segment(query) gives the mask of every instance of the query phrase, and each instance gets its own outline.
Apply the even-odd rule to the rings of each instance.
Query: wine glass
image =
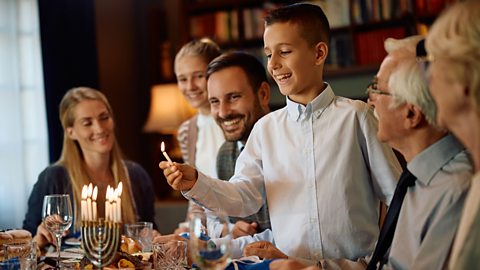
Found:
[[[57,260],[56,269],[59,269],[60,256],[61,240],[63,234],[72,224],[72,208],[69,194],[56,194],[54,195],[45,195],[43,203],[43,221],[45,226],[47,230],[55,236],[58,255]]]
[[[212,213],[208,213],[209,217],[215,218],[222,236],[222,238],[218,238],[214,240],[210,239],[207,228],[206,223],[207,218],[205,213],[201,212],[197,212],[190,215],[189,234],[189,244],[190,254],[193,261],[201,270],[223,270],[230,263],[231,257],[231,238],[228,223],[228,216],[218,212]]]

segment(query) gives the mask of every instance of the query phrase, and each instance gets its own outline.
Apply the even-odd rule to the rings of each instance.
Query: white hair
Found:
[[[425,117],[426,121],[432,126],[436,126],[435,120],[436,116],[436,105],[429,91],[428,84],[424,77],[423,72],[420,68],[416,60],[416,44],[424,38],[418,35],[400,39],[388,38],[385,42],[384,47],[389,55],[398,55],[400,59],[398,64],[392,73],[389,78],[388,85],[391,93],[394,97],[395,103],[394,101],[393,106],[397,106],[403,103],[408,103],[419,107]]]

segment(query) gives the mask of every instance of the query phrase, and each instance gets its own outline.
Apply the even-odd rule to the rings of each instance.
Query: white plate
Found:
[[[81,240],[78,238],[74,238],[73,237],[65,239],[64,243],[68,245],[75,246],[80,246],[81,244]]]
[[[60,252],[60,257],[66,259],[77,259],[79,260],[83,258],[84,254],[83,250],[79,248],[68,248]],[[59,255],[58,254],[54,249],[49,251],[45,254],[45,257],[55,258]]]

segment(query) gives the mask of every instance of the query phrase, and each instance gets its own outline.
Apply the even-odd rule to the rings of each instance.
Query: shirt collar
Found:
[[[213,123],[214,123],[213,118],[210,114],[204,115],[206,114],[199,113],[197,117],[197,126],[200,128],[205,126],[210,125]]]
[[[417,177],[417,179],[425,185],[429,185],[436,173],[447,163],[452,159],[461,151],[465,148],[463,146],[453,135],[449,134],[436,142],[414,157],[412,161],[406,165],[410,172]]]
[[[312,114],[315,118],[319,118],[326,107],[332,102],[335,97],[335,95],[331,87],[327,82],[326,87],[320,94],[309,103],[306,106],[295,102],[291,100],[287,97],[286,100],[288,114],[297,122],[302,118],[308,118]]]
[[[245,145],[242,141],[238,140],[237,143],[237,149],[241,152],[242,149]]]

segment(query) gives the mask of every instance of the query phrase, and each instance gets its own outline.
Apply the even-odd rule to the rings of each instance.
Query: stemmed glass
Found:
[[[62,236],[65,231],[69,229],[72,224],[72,208],[69,194],[56,194],[54,195],[46,195],[44,198],[42,215],[44,224],[47,230],[55,236],[58,255],[56,265],[56,269],[59,269],[61,241]]]
[[[228,223],[228,218],[226,215],[217,212],[207,214],[215,219],[221,231],[222,238],[218,238],[213,241],[209,238],[206,222],[207,218],[205,213],[201,212],[197,212],[190,215],[189,234],[189,244],[190,254],[193,261],[201,270],[223,270],[230,263],[231,257],[231,238]]]

